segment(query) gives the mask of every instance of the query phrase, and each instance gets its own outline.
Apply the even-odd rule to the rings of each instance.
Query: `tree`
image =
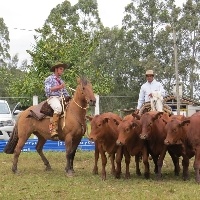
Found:
[[[198,55],[199,55],[200,49],[200,14],[200,2],[195,0],[188,0],[184,6],[183,5],[182,14],[180,21],[178,32],[179,39],[178,40],[180,50],[180,60],[179,62],[180,70],[179,70],[182,76],[182,81],[184,84],[184,93],[190,97],[193,98],[199,99],[200,95],[199,90],[200,85],[199,84],[199,73],[200,65],[199,63],[200,59]]]
[[[9,49],[10,49],[9,43],[10,41],[9,36],[9,32],[7,27],[4,22],[3,18],[0,18],[0,67],[5,66],[6,62],[10,59]]]

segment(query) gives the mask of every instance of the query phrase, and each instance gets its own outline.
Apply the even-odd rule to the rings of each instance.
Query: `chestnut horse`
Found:
[[[79,144],[86,130],[86,122],[85,118],[88,105],[94,106],[96,102],[91,83],[84,78],[78,78],[77,80],[78,84],[73,96],[67,108],[64,112],[64,117],[59,120],[58,131],[60,140],[65,142],[66,150],[66,158],[67,160],[65,169],[68,176],[73,176],[74,171],[73,167],[73,163],[76,151]],[[17,171],[18,158],[24,145],[32,133],[38,137],[36,149],[46,167],[46,171],[51,169],[49,162],[43,152],[43,147],[47,140],[47,139],[51,140],[51,136],[49,130],[50,118],[45,118],[41,120],[38,120],[32,117],[26,117],[30,115],[30,111],[35,106],[31,106],[20,114],[15,126],[12,134],[7,144],[4,149],[4,152],[8,154],[14,154],[12,170],[15,174]]]

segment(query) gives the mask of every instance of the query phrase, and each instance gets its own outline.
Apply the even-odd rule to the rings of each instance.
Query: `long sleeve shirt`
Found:
[[[64,88],[60,89],[61,90],[51,91],[51,89],[52,87],[60,85],[65,82],[59,77],[58,79],[55,75],[56,74],[53,74],[49,76],[45,79],[44,83],[45,89],[45,94],[47,98],[51,96],[58,96],[60,97],[62,93],[65,96],[69,96],[69,95],[68,91]]]
[[[155,80],[155,79],[151,82],[148,82],[148,81],[142,85],[140,90],[138,102],[137,109],[140,109],[141,108],[143,103],[151,101],[150,100],[149,94],[151,94],[151,93],[156,91],[160,92],[163,97],[165,96],[165,91],[161,83]]]

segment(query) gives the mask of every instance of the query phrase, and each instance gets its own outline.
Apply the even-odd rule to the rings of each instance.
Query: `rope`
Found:
[[[64,129],[65,125],[66,125],[65,122],[66,114],[64,106],[64,95],[62,93],[61,98],[61,102],[62,108],[64,115],[64,117],[62,129]]]
[[[71,99],[74,101],[77,106],[81,108],[86,110],[88,108],[88,104],[87,107],[84,108],[77,103],[74,99],[75,98]]]

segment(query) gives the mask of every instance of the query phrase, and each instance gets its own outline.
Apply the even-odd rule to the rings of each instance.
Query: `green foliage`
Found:
[[[0,18],[0,64],[1,66],[6,64],[10,58],[9,49],[10,48],[9,43],[10,41],[9,36],[9,32],[7,27],[5,23],[4,22],[3,18]]]

